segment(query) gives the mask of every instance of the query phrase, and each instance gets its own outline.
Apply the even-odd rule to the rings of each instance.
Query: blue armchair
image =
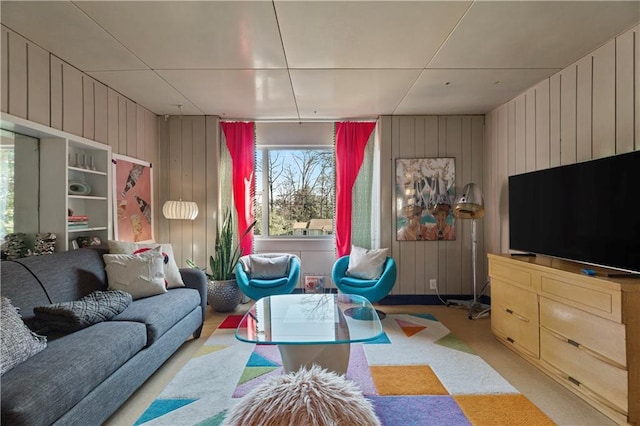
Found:
[[[377,302],[386,296],[392,289],[395,283],[397,275],[396,263],[392,257],[387,257],[383,266],[383,272],[379,278],[371,280],[347,276],[346,273],[349,263],[349,254],[336,260],[332,270],[332,278],[337,288],[343,293],[359,295],[367,299],[372,303]],[[381,319],[386,316],[383,312],[377,311]]]
[[[236,279],[238,285],[241,291],[251,299],[256,300],[266,296],[291,293],[297,286],[299,279],[301,263],[299,258],[295,255],[279,253],[269,253],[267,254],[254,254],[241,257],[235,269]]]

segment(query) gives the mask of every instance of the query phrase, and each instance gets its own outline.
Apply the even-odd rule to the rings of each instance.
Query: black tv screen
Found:
[[[516,175],[509,177],[509,216],[510,250],[544,255],[631,272],[640,273],[640,151]]]

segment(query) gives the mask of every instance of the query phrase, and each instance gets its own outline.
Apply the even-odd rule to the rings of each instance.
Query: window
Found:
[[[8,234],[14,232],[14,194],[15,170],[14,166],[15,162],[15,153],[13,143],[13,138],[5,138],[3,131],[2,140],[0,144],[0,238],[4,238]]]
[[[297,147],[277,148],[266,148],[258,146],[256,150],[256,167],[255,214],[257,221],[255,235],[275,237],[285,236],[300,237],[321,237],[333,234],[333,226],[335,191],[335,158],[333,148],[301,148]]]

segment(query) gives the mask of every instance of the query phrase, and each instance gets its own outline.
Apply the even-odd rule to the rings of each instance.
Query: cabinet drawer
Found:
[[[563,378],[577,386],[580,390],[619,413],[626,414],[627,410],[627,371],[617,368],[598,359],[570,344],[560,339],[542,327],[540,333],[540,356],[542,360],[550,365],[550,369]]]
[[[625,327],[621,324],[611,321],[602,318],[544,297],[540,297],[540,325],[563,338],[571,341],[570,343],[595,357],[599,358],[603,361],[622,368],[626,367]]]
[[[574,281],[566,280],[553,276],[542,275],[540,283],[540,293],[553,299],[559,300],[565,303],[594,314],[613,321],[621,322],[621,292],[588,283],[590,277],[586,277],[580,281]]]
[[[533,280],[531,272],[527,270],[521,269],[516,266],[504,264],[500,262],[490,261],[489,264],[489,274],[492,278],[496,278],[514,285],[526,288],[531,288]]]
[[[499,336],[507,340],[519,349],[524,351],[535,358],[539,358],[538,315],[538,307],[536,294],[494,279],[492,283],[492,327]]]

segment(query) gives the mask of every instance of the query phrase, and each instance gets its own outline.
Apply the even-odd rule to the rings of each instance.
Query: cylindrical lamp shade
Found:
[[[467,219],[478,219],[483,217],[485,212],[484,209],[484,202],[482,193],[479,187],[474,183],[470,183],[465,186],[461,195],[456,201],[454,207],[454,216],[458,218]]]
[[[170,219],[176,219],[193,220],[197,217],[198,213],[198,205],[194,202],[185,201],[179,200],[181,201],[166,201],[163,206],[162,211],[165,218]]]

